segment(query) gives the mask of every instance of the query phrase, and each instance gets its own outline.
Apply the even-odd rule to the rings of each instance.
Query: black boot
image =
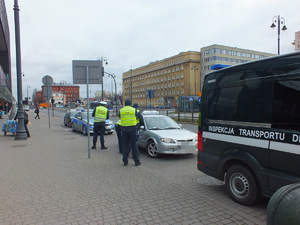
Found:
[[[96,144],[93,144],[94,145],[90,148],[95,149],[96,149]]]
[[[101,149],[106,149],[108,148],[104,145],[104,141],[102,142],[101,143]]]

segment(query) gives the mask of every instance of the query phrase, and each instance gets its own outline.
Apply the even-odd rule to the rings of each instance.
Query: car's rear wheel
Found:
[[[82,128],[82,133],[85,135],[87,135],[87,129],[85,125],[83,125]]]
[[[254,175],[249,169],[244,166],[240,165],[234,165],[228,169],[225,180],[227,190],[234,201],[244,205],[250,205],[255,203],[259,198],[260,197],[259,188],[257,181]]]
[[[72,131],[75,132],[76,131],[75,128],[74,124],[72,122],[71,128],[72,126]]]
[[[149,141],[147,147],[147,152],[150,157],[155,158],[159,156],[159,155],[156,144],[155,145],[154,141]]]

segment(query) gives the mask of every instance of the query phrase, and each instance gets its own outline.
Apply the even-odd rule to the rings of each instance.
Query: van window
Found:
[[[273,105],[272,126],[274,128],[287,129],[296,130],[300,130],[300,79],[292,79],[294,80],[278,81],[274,81],[274,100]]]
[[[271,123],[272,94],[272,86],[271,82],[266,82],[259,84],[255,81],[253,81],[241,86],[223,88],[210,90],[208,94],[207,104],[208,108],[207,109],[208,119],[218,120],[237,121],[249,122],[262,123]]]

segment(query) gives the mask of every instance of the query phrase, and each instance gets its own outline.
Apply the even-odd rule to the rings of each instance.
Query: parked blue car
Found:
[[[72,119],[72,130],[73,132],[77,131],[81,132],[85,135],[87,135],[88,131],[87,113],[86,111],[84,112],[79,111]],[[114,131],[114,125],[111,120],[106,120],[105,128],[105,133],[112,134]],[[92,112],[93,111],[89,112],[89,127],[90,133],[93,133],[94,121],[94,117],[92,117]]]

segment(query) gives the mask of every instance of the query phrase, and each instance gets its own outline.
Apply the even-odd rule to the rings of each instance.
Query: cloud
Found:
[[[231,0],[212,0],[208,1],[198,0],[168,0],[114,0],[110,1],[98,0],[54,0],[50,1],[33,0],[19,1],[22,57],[22,70],[25,74],[23,81],[24,86],[29,85],[40,90],[42,77],[47,74],[51,75],[56,83],[64,80],[72,83],[72,59],[95,60],[105,56],[109,64],[104,68],[117,76],[117,83],[121,82],[122,72],[145,65],[150,62],[163,59],[178,54],[179,52],[193,50],[199,51],[201,47],[213,44],[220,44],[266,52],[277,53],[277,31],[270,29],[273,16],[281,15],[286,19],[287,31],[281,33],[281,53],[287,53],[295,50],[291,44],[294,40],[294,33],[300,30],[298,12],[300,4],[299,0],[289,0],[285,1],[277,0],[253,0],[249,1]],[[14,23],[13,6],[12,1],[6,1],[6,5],[11,33],[12,65],[13,79],[14,77],[13,89],[16,90],[15,73]],[[105,86],[106,90],[110,90],[110,78],[105,77]],[[99,86],[92,86],[92,91],[101,90]]]

